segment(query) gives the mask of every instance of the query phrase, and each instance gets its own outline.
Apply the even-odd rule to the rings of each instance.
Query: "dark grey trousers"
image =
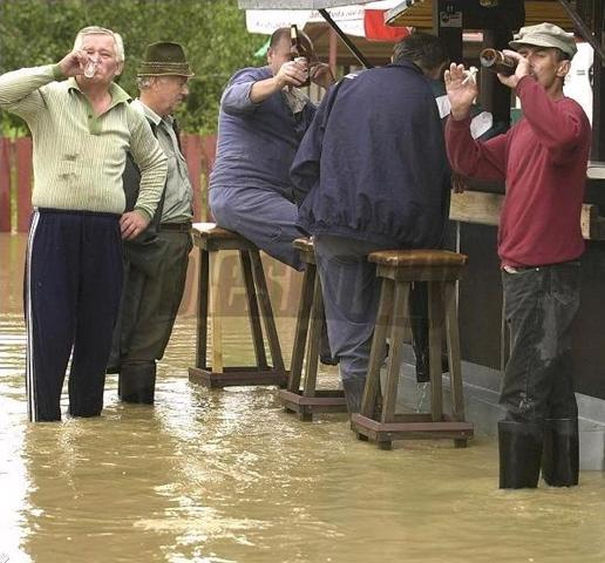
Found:
[[[154,261],[158,261],[156,274],[150,276],[127,261],[125,267],[125,277],[119,319],[115,330],[111,357],[109,365],[110,371],[119,370],[119,365],[127,363],[153,362],[162,358],[169,340],[184,290],[187,271],[188,257],[192,247],[191,237],[188,233],[171,231],[159,231],[158,236],[163,251],[154,256]]]
[[[546,418],[577,418],[577,406],[575,398],[571,362],[571,327],[579,306],[579,262],[575,261],[554,265],[522,269],[515,273],[502,272],[505,317],[510,329],[511,349],[502,384],[500,402],[506,409],[506,419],[526,423],[541,422]]]

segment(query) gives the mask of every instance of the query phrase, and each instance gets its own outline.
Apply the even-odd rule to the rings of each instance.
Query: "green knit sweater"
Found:
[[[113,82],[110,86],[111,106],[103,114],[96,116],[88,99],[80,89],[74,78],[65,81],[57,64],[38,67],[21,69],[0,76],[0,107],[21,117],[27,122],[33,136],[33,158],[34,180],[32,203],[35,207],[115,213],[122,214],[125,206],[122,176],[128,149],[141,171],[140,193],[135,209],[151,218],[161,196],[166,176],[166,159],[144,116],[130,107],[128,94]]]

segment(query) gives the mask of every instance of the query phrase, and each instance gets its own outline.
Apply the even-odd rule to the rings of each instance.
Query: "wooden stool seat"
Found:
[[[317,274],[313,243],[309,238],[297,238],[292,245],[299,250],[301,259],[306,265],[304,274],[296,326],[290,371],[286,389],[280,390],[279,395],[286,411],[296,413],[301,420],[311,421],[315,412],[346,412],[346,404],[342,390],[336,389],[317,390],[316,386],[321,334],[323,319],[323,304],[320,280]],[[303,362],[305,367],[303,384],[301,390],[301,382],[303,370]]]
[[[464,266],[467,262],[467,256],[455,252],[444,250],[436,250],[419,249],[415,250],[392,250],[378,251],[371,253],[368,257],[368,261],[374,263],[398,268],[405,267],[425,266],[434,267],[457,267]]]
[[[369,363],[368,374],[360,413],[352,415],[351,426],[359,438],[376,442],[381,449],[390,449],[394,439],[452,438],[456,447],[464,447],[473,433],[473,424],[465,421],[456,299],[456,284],[467,261],[467,256],[445,250],[389,250],[370,253],[368,260],[377,265],[377,276],[381,278],[381,292]],[[395,414],[397,398],[401,354],[406,330],[410,323],[408,302],[411,283],[419,281],[427,282],[429,299],[429,362],[431,386],[431,413]],[[444,326],[447,344],[452,398],[452,415],[444,414],[441,363],[442,346],[441,335]],[[387,336],[390,342],[390,351],[387,363],[387,374],[381,412],[375,415],[380,389],[380,372]]]
[[[302,237],[296,239],[292,242],[293,247],[304,253],[304,262],[315,264],[314,253],[314,247],[313,242],[311,238]]]
[[[265,275],[258,248],[251,242],[238,234],[218,226],[214,223],[195,223],[192,227],[194,244],[200,251],[197,322],[196,366],[189,368],[189,380],[212,388],[239,385],[277,385],[284,388],[287,378],[267,287]],[[217,267],[211,268],[220,250],[235,250],[239,252],[241,268],[248,307],[248,312],[256,360],[256,366],[225,366],[223,361],[222,324],[220,312],[220,293],[222,288],[219,282],[219,271]],[[207,341],[209,320],[212,327],[212,366],[207,366]],[[261,320],[264,327],[273,365],[268,364],[266,355]]]

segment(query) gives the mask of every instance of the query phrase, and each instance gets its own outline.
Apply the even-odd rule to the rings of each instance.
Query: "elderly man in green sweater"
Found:
[[[33,421],[55,421],[61,418],[60,397],[68,360],[72,357],[69,385],[69,413],[73,416],[97,416],[102,410],[105,373],[122,287],[122,239],[134,238],[146,228],[161,196],[166,174],[166,159],[145,118],[128,104],[129,96],[112,81],[122,70],[124,59],[122,40],[118,34],[100,27],[86,27],[77,34],[73,50],[57,64],[17,70],[0,76],[0,107],[22,117],[30,128],[33,140],[34,189],[32,195],[33,211],[27,248],[24,304],[28,338],[26,376],[29,419]],[[140,194],[133,210],[126,214],[122,177],[127,151],[131,153],[141,172]]]

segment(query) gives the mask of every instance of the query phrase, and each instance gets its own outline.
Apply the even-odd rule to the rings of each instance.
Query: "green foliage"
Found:
[[[198,133],[210,133],[216,130],[220,95],[231,74],[239,68],[256,65],[263,61],[253,59],[254,52],[266,41],[264,36],[248,34],[245,28],[245,13],[237,8],[237,0],[0,0],[0,72],[58,62],[71,49],[77,30],[88,25],[98,25],[110,28],[123,36],[126,53],[126,66],[118,83],[132,95],[136,97],[135,75],[146,45],[155,41],[177,41],[184,45],[196,76],[190,82],[190,95],[185,106],[177,112],[183,131]],[[5,112],[0,112],[0,125],[5,133],[25,130],[19,119]]]

